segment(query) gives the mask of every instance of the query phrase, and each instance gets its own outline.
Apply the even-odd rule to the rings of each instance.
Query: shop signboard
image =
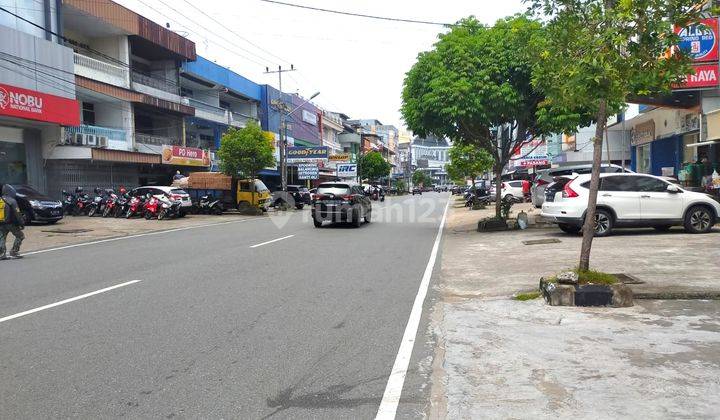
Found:
[[[296,162],[311,161],[322,160],[324,161],[328,159],[329,149],[327,146],[318,146],[314,147],[287,147],[287,162]]]
[[[685,82],[675,86],[675,89],[688,89],[711,88],[716,88],[719,84],[719,69],[717,61],[716,63],[698,64],[693,65],[695,73],[689,75],[685,78]]]
[[[683,28],[677,27],[674,30],[680,39],[678,48],[687,55],[695,62],[718,61],[718,18],[703,19],[699,22]]]
[[[546,165],[550,163],[547,152],[547,145],[544,139],[532,139],[515,150],[515,153],[512,158],[513,166],[518,167],[526,168],[543,165]]]
[[[307,123],[314,125],[318,124],[317,118],[317,114],[314,113],[306,110],[302,110],[302,120]]]
[[[346,162],[350,161],[351,155],[350,157],[350,153],[338,153],[340,154],[329,155],[329,157],[328,158],[330,162]]]
[[[211,166],[211,157],[209,152],[201,149],[188,147],[164,145],[162,152],[162,163],[171,165],[192,166],[204,167]]]
[[[654,120],[649,120],[649,121],[639,124],[632,130],[631,146],[637,146],[649,143],[655,140],[655,124]]]
[[[35,91],[4,84],[0,84],[0,115],[27,119],[53,123],[69,126],[76,126],[80,125],[80,106],[78,101]]]
[[[337,176],[341,178],[353,178],[357,176],[357,164],[338,164],[336,169],[337,171]]]
[[[319,179],[319,169],[317,164],[298,164],[298,180],[314,180]]]

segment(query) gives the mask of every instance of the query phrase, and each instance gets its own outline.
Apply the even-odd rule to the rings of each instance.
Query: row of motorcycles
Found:
[[[156,195],[148,194],[144,196],[132,196],[123,188],[116,195],[115,190],[95,188],[93,197],[83,191],[83,187],[79,187],[72,193],[63,190],[63,210],[66,215],[78,216],[85,215],[91,217],[96,216],[120,218],[124,217],[128,219],[135,217],[143,217],[148,220],[153,219],[162,220],[167,218],[182,217],[181,203],[164,195]]]
[[[473,207],[473,204],[488,205],[495,201],[495,197],[486,190],[481,188],[474,189],[468,189],[464,194],[465,203],[465,207]],[[522,203],[524,200],[517,197],[510,195],[508,195],[502,198],[502,202],[510,202],[514,204],[518,203]]]

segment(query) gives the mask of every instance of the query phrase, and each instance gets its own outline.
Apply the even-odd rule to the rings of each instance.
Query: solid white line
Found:
[[[437,256],[450,201],[448,199],[428,262],[419,287],[402,340],[401,344],[385,389],[383,397],[376,416],[376,420],[391,420],[395,418],[405,380],[422,314],[422,310],[429,286]]]
[[[116,285],[78,296],[29,310],[5,317],[0,318],[0,323],[4,322],[24,316],[41,311],[62,305],[86,298],[92,296],[140,282],[142,280],[134,280]]]
[[[276,242],[294,237],[296,235],[290,235],[283,237],[272,240],[258,244],[249,247],[251,248],[255,248],[259,247]]]
[[[24,255],[30,255],[39,254],[56,251],[86,246],[123,240],[154,235],[169,233],[188,230],[222,225],[245,222],[255,220],[264,220],[260,218],[250,218],[246,219],[236,220],[231,221],[192,226],[176,228],[166,230],[162,230],[145,233],[105,239],[75,244],[53,248],[22,253]]]

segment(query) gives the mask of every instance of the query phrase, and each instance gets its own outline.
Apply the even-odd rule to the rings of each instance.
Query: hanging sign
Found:
[[[677,27],[673,30],[681,38],[678,47],[682,52],[690,57],[693,61],[697,62],[718,61],[718,18],[706,18],[695,24],[682,28]]]
[[[350,157],[350,153],[338,153],[340,154],[329,155],[329,157],[328,158],[330,162],[346,162],[350,161],[351,155]]]
[[[314,180],[319,179],[319,169],[317,164],[298,164],[298,180]]]
[[[353,178],[357,176],[357,164],[337,164],[337,176],[343,178]]]
[[[320,160],[327,160],[329,154],[327,146],[318,146],[314,147],[287,147],[287,162],[296,162]]]

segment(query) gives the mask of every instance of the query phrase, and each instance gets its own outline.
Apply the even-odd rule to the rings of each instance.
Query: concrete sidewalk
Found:
[[[720,383],[720,301],[684,300],[663,301],[649,300],[636,301],[636,307],[622,309],[549,307],[540,299],[523,303],[508,299],[517,290],[536,288],[539,277],[576,265],[581,237],[564,235],[554,228],[494,233],[477,233],[470,229],[481,216],[466,209],[452,209],[449,214],[443,247],[440,282],[434,287],[437,299],[431,307],[428,342],[435,346],[434,357],[420,368],[432,370],[432,402],[426,413],[431,418],[469,419],[474,418],[716,418]],[[704,235],[688,235],[679,230],[664,234],[640,230],[623,232],[594,241],[592,267],[610,272],[630,274],[648,283],[646,287],[667,287],[676,280],[697,290],[720,288],[719,266],[720,254],[720,232]],[[524,240],[553,239],[561,242],[538,245],[523,245]]]
[[[179,228],[190,227],[238,220],[254,216],[248,216],[237,214],[226,214],[221,216],[209,215],[189,215],[183,218],[164,220],[146,220],[142,218],[124,219],[79,216],[77,217],[68,216],[57,223],[52,225],[40,224],[33,224],[25,228],[24,232],[26,237],[21,249],[21,253],[76,244],[117,237],[127,236]],[[9,236],[8,245],[12,239],[12,235]]]

